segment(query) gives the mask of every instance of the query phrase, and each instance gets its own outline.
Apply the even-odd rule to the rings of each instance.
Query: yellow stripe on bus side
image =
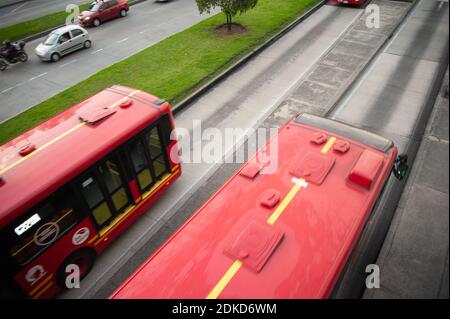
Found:
[[[33,299],[37,299],[50,288],[53,284],[53,282],[49,282],[48,285],[43,288],[37,295],[33,296]]]
[[[3,174],[9,170],[13,168],[34,155],[63,138],[65,137],[79,128],[85,125],[87,123],[82,122],[62,134],[54,139],[48,142],[42,146],[38,148],[31,153],[22,158],[8,166],[0,170],[0,175]],[[136,90],[131,93],[125,97],[124,97],[107,108],[112,108],[116,107],[126,100],[129,97],[131,97],[136,94],[140,92],[140,90]]]
[[[53,275],[51,274],[49,275],[37,286],[36,287],[36,288],[31,291],[30,294],[32,297],[35,294],[46,284],[53,278]]]
[[[157,183],[151,191],[147,192],[141,201],[135,205],[131,206],[115,220],[114,220],[110,226],[104,230],[100,232],[100,236],[94,245],[97,245],[118,226],[120,225],[122,221],[126,220],[126,217],[131,214],[142,205],[145,203],[145,199],[149,197],[159,190],[163,185],[171,180],[179,171],[179,165],[174,167],[173,172],[162,180]]]

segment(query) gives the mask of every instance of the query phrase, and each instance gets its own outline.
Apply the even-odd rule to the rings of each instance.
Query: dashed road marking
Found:
[[[66,63],[59,66],[61,68],[74,63],[78,61],[77,60],[73,60],[71,61]]]
[[[43,73],[29,79],[29,81],[32,81],[36,79],[46,75],[47,73],[48,75],[48,72],[44,72],[46,73]]]
[[[121,43],[126,41],[130,38],[126,37],[128,38],[125,38],[121,40],[117,41],[117,43]]]
[[[91,54],[95,54],[103,50],[103,48],[102,48],[100,49],[99,49],[91,53]]]
[[[6,92],[10,91],[16,87],[18,86],[14,86],[9,88],[8,88],[0,92],[0,94],[6,93]]]

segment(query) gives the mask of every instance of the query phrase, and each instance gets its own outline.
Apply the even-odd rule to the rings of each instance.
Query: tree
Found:
[[[211,10],[217,7],[220,7],[222,12],[226,15],[227,21],[228,30],[231,31],[232,22],[232,18],[238,14],[241,14],[255,7],[258,0],[196,0],[199,10],[201,14],[205,12],[210,13]]]

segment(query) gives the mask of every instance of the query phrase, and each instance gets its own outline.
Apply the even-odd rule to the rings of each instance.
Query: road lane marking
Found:
[[[61,68],[71,64],[77,62],[77,60],[73,60],[71,61],[66,63],[59,66]]]
[[[100,49],[99,49],[91,53],[91,54],[95,54],[103,50],[103,48],[102,48]]]
[[[47,73],[48,75],[48,72],[44,72],[46,73],[43,73],[29,79],[29,81],[32,81],[38,78],[45,76]]]
[[[121,40],[117,41],[117,43],[122,43],[128,40],[130,38],[126,37],[128,38],[125,38]]]
[[[10,12],[10,14],[15,12],[20,9],[24,7],[27,3],[23,3],[23,4],[17,7],[13,10]]]
[[[15,86],[8,88],[0,92],[0,94],[6,93],[7,92],[17,87],[18,86]]]

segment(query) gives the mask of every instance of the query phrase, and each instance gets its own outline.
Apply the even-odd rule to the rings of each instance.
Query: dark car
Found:
[[[80,25],[85,26],[98,26],[105,21],[118,17],[125,17],[129,9],[129,5],[127,0],[106,0],[102,1],[100,0],[92,3],[88,10],[82,12],[79,16],[79,21]]]

